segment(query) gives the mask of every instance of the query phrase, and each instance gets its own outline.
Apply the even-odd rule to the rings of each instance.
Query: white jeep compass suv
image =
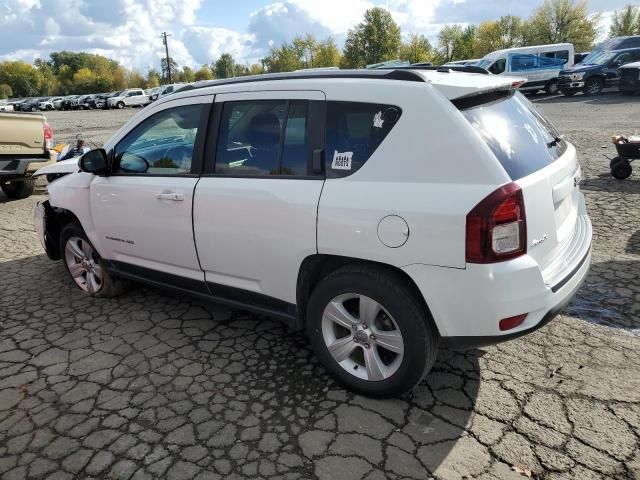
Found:
[[[36,225],[49,258],[62,260],[73,282],[89,296],[108,297],[124,291],[127,279],[144,282],[282,319],[294,328],[305,329],[322,363],[344,386],[369,396],[397,395],[414,387],[432,367],[439,344],[478,346],[517,337],[544,325],[571,299],[589,270],[592,230],[579,187],[580,171],[575,148],[503,77],[445,71],[380,70],[304,72],[224,80],[162,98],[137,114],[103,148],[38,171],[50,175],[49,200],[36,207]]]

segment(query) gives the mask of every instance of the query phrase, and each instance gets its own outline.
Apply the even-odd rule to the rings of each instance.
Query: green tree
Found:
[[[496,50],[523,46],[525,41],[524,36],[525,25],[521,18],[513,15],[503,16],[496,20],[482,22],[477,28],[473,49],[473,55],[476,57],[482,57],[488,53]]]
[[[0,99],[6,99],[12,97],[13,93],[12,89],[11,88],[8,84],[0,84]]]
[[[223,79],[233,77],[235,73],[235,61],[232,55],[228,53],[224,53],[213,65],[213,69],[215,73],[215,77]]]
[[[197,81],[212,80],[214,77],[213,73],[211,69],[208,65],[204,64],[206,65],[202,65],[200,69],[198,69],[195,73],[195,80]]]
[[[610,37],[625,36],[636,35],[640,34],[640,6],[628,4],[623,9],[614,11],[612,16],[609,34]]]
[[[147,88],[154,88],[160,86],[161,82],[161,77],[157,70],[153,69],[149,69],[147,73],[147,75],[146,84]]]
[[[32,65],[22,61],[5,61],[0,64],[0,84],[6,84],[10,86],[14,95],[20,97],[36,96],[39,95],[42,83],[42,77],[40,72]]]
[[[285,43],[278,48],[272,47],[268,55],[262,59],[262,64],[267,71],[271,73],[294,71],[303,68],[302,65],[300,56],[302,55],[302,51],[294,46],[293,44]]]
[[[323,41],[317,42],[316,44],[311,66],[315,68],[336,67],[340,65],[341,57],[341,53],[333,38],[328,38]]]
[[[400,46],[399,53],[399,58],[402,60],[407,60],[413,63],[429,62],[432,58],[432,47],[428,39],[422,35],[411,34],[407,40]]]
[[[251,64],[248,68],[248,75],[259,75],[264,73],[264,69],[263,65],[259,64],[255,63],[257,64]]]
[[[184,66],[182,70],[182,74],[180,75],[180,79],[183,83],[184,82],[190,83],[195,81],[195,74],[193,70],[188,66]]]
[[[582,51],[590,49],[595,39],[600,18],[599,14],[588,16],[587,0],[545,0],[544,4],[535,11],[529,21],[530,34],[532,43],[548,44],[568,42],[573,43],[577,51]]]
[[[441,29],[438,35],[438,58],[439,62],[444,63],[456,60],[460,60],[469,59],[473,57],[476,32],[476,28],[473,24],[464,28],[460,25],[456,24],[446,26]]]
[[[167,58],[161,58],[161,72],[163,82],[168,83],[171,81],[176,82],[181,74],[179,66],[175,60],[170,56],[167,62]],[[171,78],[169,80],[169,68],[170,66]]]
[[[398,53],[401,43],[401,31],[389,12],[383,8],[376,7],[366,11],[362,22],[348,32],[343,55],[343,65],[350,68],[360,68],[368,64],[372,64],[397,58]]]
[[[139,71],[135,70],[126,70],[125,75],[125,80],[127,88],[147,88],[147,82],[144,77]]]

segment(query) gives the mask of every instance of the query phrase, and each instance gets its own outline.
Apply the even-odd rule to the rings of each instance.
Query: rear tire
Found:
[[[8,182],[0,184],[0,187],[7,197],[14,199],[21,199],[26,198],[33,194],[35,189],[35,179],[30,178],[22,181]]]
[[[432,367],[436,359],[439,336],[429,312],[402,277],[384,269],[365,266],[346,266],[322,279],[312,294],[307,309],[307,332],[316,353],[322,363],[338,382],[354,392],[371,397],[387,397],[400,395],[414,388],[424,377]]]
[[[632,171],[632,167],[628,159],[617,157],[611,161],[611,175],[618,180],[622,180],[627,178],[631,175]]]
[[[592,78],[587,80],[584,87],[584,95],[599,95],[602,91],[604,87],[604,83],[602,79],[598,78]]]
[[[80,224],[73,222],[66,225],[62,230],[60,236],[60,255],[66,270],[76,287],[88,296],[110,298],[121,294],[128,288],[128,282],[114,278],[110,274],[104,261],[89,241]]]

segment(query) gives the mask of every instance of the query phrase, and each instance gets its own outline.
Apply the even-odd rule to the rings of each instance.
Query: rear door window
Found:
[[[308,100],[256,100],[226,102],[223,108],[218,138],[215,168],[215,173],[239,176],[308,176],[310,161]]]
[[[525,177],[547,166],[561,156],[566,150],[567,146],[565,141],[561,139],[557,130],[520,92],[496,100],[467,108],[462,107],[463,115],[489,147],[510,177],[515,180]]]
[[[388,135],[398,121],[402,113],[399,107],[387,104],[329,101],[327,105],[327,121],[325,162],[327,178],[343,177],[353,173],[362,167]]]

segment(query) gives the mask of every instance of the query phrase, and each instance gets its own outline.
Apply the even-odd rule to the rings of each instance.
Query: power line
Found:
[[[163,32],[161,36],[159,37],[163,39],[163,43],[165,47],[166,53],[166,61],[167,75],[167,79],[169,84],[172,84],[171,65],[168,47],[168,42],[167,37],[172,35],[165,33],[167,32]]]

